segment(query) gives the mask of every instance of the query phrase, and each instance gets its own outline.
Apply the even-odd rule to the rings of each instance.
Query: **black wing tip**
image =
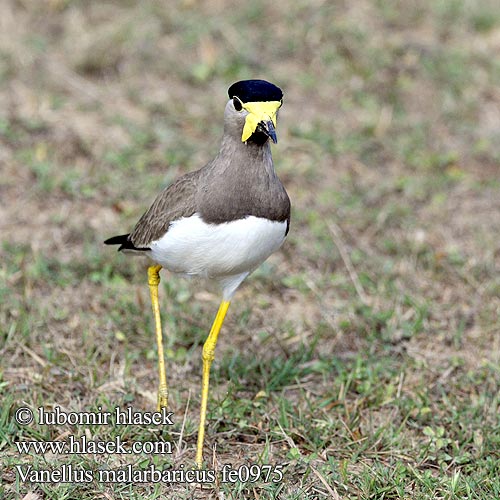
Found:
[[[103,244],[110,245],[115,245],[119,244],[122,245],[127,243],[128,242],[129,234],[123,234],[125,235],[120,235],[114,236],[105,240]]]
[[[119,235],[109,238],[103,242],[107,245],[120,245],[117,251],[125,250],[129,250],[144,251],[151,250],[147,248],[136,247],[129,238],[130,234],[126,234],[122,235]]]

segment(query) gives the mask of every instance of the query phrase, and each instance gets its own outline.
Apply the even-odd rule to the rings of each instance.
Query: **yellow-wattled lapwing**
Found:
[[[275,127],[278,110],[282,104],[283,93],[280,88],[264,80],[245,80],[233,84],[228,90],[229,97],[224,116],[224,134],[218,155],[201,169],[184,175],[160,193],[147,211],[140,219],[131,233],[110,238],[104,243],[121,245],[118,250],[148,256],[155,264],[148,268],[148,279],[155,320],[159,362],[159,377],[158,408],[166,407],[168,396],[162,343],[162,331],[158,299],[159,272],[163,266],[170,271],[191,276],[200,276],[217,282],[222,291],[222,301],[203,349],[202,395],[196,461],[201,468],[209,384],[210,367],[213,360],[218,336],[232,297],[245,278],[281,246],[288,232],[290,219],[290,200],[274,169],[269,140],[277,142]]]

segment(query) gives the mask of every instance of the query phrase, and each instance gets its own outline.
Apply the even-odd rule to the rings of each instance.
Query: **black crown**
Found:
[[[272,83],[262,80],[255,79],[253,80],[243,80],[235,83],[229,87],[228,92],[230,98],[237,97],[244,103],[252,102],[275,101],[279,101],[283,98],[283,93],[281,89]]]

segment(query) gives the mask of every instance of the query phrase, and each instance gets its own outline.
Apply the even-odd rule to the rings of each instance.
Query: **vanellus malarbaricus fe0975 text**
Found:
[[[228,89],[229,99],[225,108],[223,137],[219,152],[215,158],[199,170],[184,175],[160,193],[146,212],[139,220],[131,233],[110,238],[104,243],[121,245],[118,250],[147,256],[155,263],[148,268],[148,279],[157,335],[159,366],[158,408],[166,407],[168,398],[158,297],[159,273],[163,267],[172,272],[214,280],[221,288],[222,300],[203,350],[202,386],[200,420],[197,445],[196,462],[201,468],[209,385],[210,366],[214,358],[217,339],[233,295],[244,279],[281,246],[289,230],[290,218],[290,200],[274,169],[269,139],[277,143],[276,128],[277,113],[282,104],[283,93],[280,88],[264,80],[246,80],[235,83]]]

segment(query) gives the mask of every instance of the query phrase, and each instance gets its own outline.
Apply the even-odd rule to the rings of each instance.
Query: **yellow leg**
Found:
[[[167,407],[168,394],[163,347],[162,330],[160,315],[158,295],[158,286],[160,282],[160,278],[159,274],[162,267],[161,265],[156,265],[148,267],[148,282],[150,291],[153,313],[154,313],[158,353],[159,383],[158,398],[157,407],[158,411]]]
[[[200,416],[200,420],[197,445],[196,462],[199,468],[202,468],[203,457],[202,459],[203,451],[207,405],[209,389],[209,382],[210,368],[215,356],[215,349],[219,333],[230,304],[230,301],[222,301],[219,308],[208,337],[204,344],[202,356],[203,362],[202,385],[202,394]]]

